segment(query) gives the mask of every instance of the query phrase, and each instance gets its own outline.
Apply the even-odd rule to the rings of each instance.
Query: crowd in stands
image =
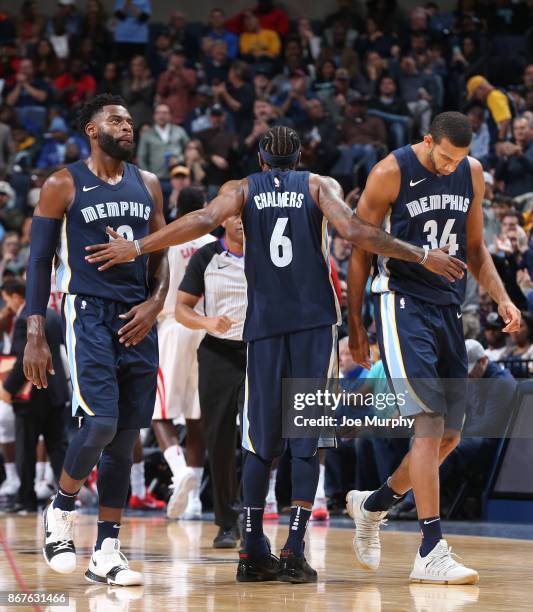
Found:
[[[263,0],[236,15],[227,15],[223,8],[206,8],[203,23],[193,22],[180,10],[170,10],[165,24],[153,21],[151,0],[117,0],[108,13],[100,0],[59,0],[53,14],[43,15],[39,2],[26,0],[18,12],[0,8],[0,280],[23,274],[28,257],[31,218],[43,181],[54,171],[89,154],[88,143],[77,127],[76,114],[86,100],[103,91],[122,96],[134,120],[137,145],[135,163],[159,176],[163,191],[167,221],[175,218],[177,196],[188,185],[202,186],[209,201],[223,182],[257,171],[258,139],[274,124],[289,125],[298,131],[302,144],[300,168],[335,177],[345,190],[347,203],[354,208],[373,165],[393,149],[421,140],[434,116],[447,109],[467,113],[474,135],[471,153],[485,168],[486,195],[483,202],[485,238],[509,294],[524,313],[521,330],[507,337],[490,297],[469,277],[463,319],[466,337],[481,341],[492,361],[503,361],[518,378],[533,374],[533,264],[533,4],[522,0],[459,0],[453,10],[445,11],[433,0],[406,12],[396,0],[339,1],[335,11],[314,22],[302,14],[290,14],[270,0]],[[346,278],[350,247],[342,238],[333,235],[333,254],[346,308]],[[367,306],[367,324],[373,333],[372,311]],[[341,336],[348,332],[345,321]]]

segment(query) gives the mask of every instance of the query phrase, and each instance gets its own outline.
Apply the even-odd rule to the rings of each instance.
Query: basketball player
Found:
[[[438,249],[430,251],[399,241],[376,227],[358,219],[343,201],[341,188],[333,179],[294,170],[300,158],[300,141],[295,131],[282,125],[267,130],[260,143],[259,160],[261,171],[242,180],[230,181],[222,186],[217,197],[205,209],[187,215],[156,234],[137,241],[127,241],[108,229],[115,241],[90,247],[88,260],[98,265],[102,272],[133,257],[192,239],[210,231],[232,215],[241,215],[246,238],[245,269],[248,287],[248,302],[243,339],[248,342],[247,385],[243,419],[243,447],[247,450],[243,471],[243,501],[245,516],[245,550],[241,551],[237,575],[239,581],[278,580],[295,583],[316,581],[317,575],[304,558],[304,538],[319,478],[318,438],[289,440],[292,457],[292,503],[289,536],[281,554],[281,561],[272,555],[263,533],[263,514],[272,460],[284,452],[285,442],[282,438],[282,377],[322,378],[336,374],[336,326],[339,320],[338,307],[330,278],[327,225],[329,219],[341,236],[370,250],[421,264],[451,280],[462,277],[464,268],[462,263]]]
[[[169,289],[164,306],[158,318],[158,331],[160,364],[157,395],[152,425],[160,448],[172,472],[172,493],[167,505],[167,516],[172,519],[181,518],[192,519],[201,518],[202,508],[199,495],[203,472],[205,446],[203,440],[198,391],[198,369],[197,350],[205,334],[203,330],[192,330],[176,321],[176,303],[179,285],[183,279],[190,258],[203,245],[215,241],[214,237],[208,234],[192,241],[169,249],[168,256],[170,275]],[[177,202],[178,218],[193,211],[201,209],[205,203],[202,191],[196,188],[186,187],[180,192]],[[173,421],[183,416],[187,427],[187,459],[178,441],[176,428]]]
[[[380,351],[389,379],[407,379],[415,399],[399,407],[401,414],[415,417],[415,433],[410,450],[399,467],[378,491],[350,491],[347,497],[347,507],[356,524],[354,547],[359,564],[368,569],[377,569],[380,562],[379,527],[389,508],[412,487],[423,537],[410,577],[412,581],[451,584],[469,584],[478,581],[477,572],[462,565],[454,557],[442,536],[439,513],[439,466],[458,444],[464,416],[464,395],[456,383],[442,384],[441,379],[466,379],[467,361],[460,310],[465,291],[465,278],[453,282],[432,270],[392,257],[378,257],[377,274],[372,283]],[[504,331],[511,332],[520,328],[520,314],[507,295],[483,239],[482,201],[484,193],[483,168],[477,160],[467,157],[472,135],[466,116],[456,112],[447,112],[436,116],[423,142],[396,150],[374,167],[357,208],[357,216],[363,221],[384,226],[390,234],[427,250],[446,245],[450,253],[466,263],[480,285],[488,290],[506,324]],[[349,288],[350,345],[355,361],[366,368],[370,366],[368,337],[361,318],[366,280],[370,270],[371,256],[360,243],[352,251],[348,280]]]
[[[107,237],[106,230],[111,226],[128,239],[142,238],[164,226],[161,191],[157,177],[127,163],[134,149],[132,118],[120,98],[103,93],[81,107],[80,126],[90,141],[91,154],[86,162],[79,161],[51,175],[43,186],[33,220],[28,277],[28,338],[24,361],[25,376],[39,388],[47,388],[47,373],[52,374],[49,348],[44,335],[44,314],[50,291],[50,272],[56,247],[59,260],[57,270],[58,288],[65,293],[63,308],[67,348],[73,387],[73,414],[83,417],[83,423],[69,445],[56,497],[44,512],[45,538],[44,557],[50,567],[60,573],[72,573],[77,565],[73,539],[74,505],[77,493],[98,460],[99,521],[97,539],[86,576],[89,581],[119,585],[142,584],[142,574],[129,569],[127,560],[120,551],[119,529],[129,485],[133,448],[141,428],[150,426],[155,401],[158,361],[157,337],[154,324],[164,302],[168,286],[168,263],[164,252],[125,262],[112,270],[100,272],[85,261],[85,246]]]

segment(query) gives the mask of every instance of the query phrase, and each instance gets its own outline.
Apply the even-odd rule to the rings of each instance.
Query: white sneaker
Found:
[[[53,502],[47,506],[43,513],[45,540],[45,544],[43,550],[43,556],[48,565],[55,571],[62,574],[72,573],[76,568],[76,552],[73,540],[74,536],[74,523],[76,515],[76,511],[65,511],[58,508],[53,508]]]
[[[44,480],[42,480],[35,483],[34,488],[37,499],[41,501],[49,498],[54,492],[54,487]]]
[[[202,517],[202,505],[201,501],[199,497],[195,497],[191,499],[189,495],[187,506],[184,513],[180,517],[181,519],[188,520],[200,520]]]
[[[118,586],[131,586],[142,585],[144,581],[141,573],[129,569],[128,562],[124,554],[120,552],[120,540],[113,538],[105,538],[103,542],[100,550],[94,550],[90,562],[89,567],[85,574],[86,579],[90,582],[95,582]]]
[[[17,476],[17,478],[5,479],[0,487],[0,497],[8,496],[12,496],[16,495],[20,487],[20,481]]]
[[[478,573],[474,570],[466,567],[460,563],[455,559],[456,555],[451,552],[451,547],[448,547],[446,540],[441,539],[432,551],[425,557],[421,557],[418,550],[415,560],[413,569],[410,575],[410,582],[446,584],[475,584],[479,579]]]
[[[364,504],[373,491],[361,491],[354,490],[347,492],[346,501],[348,514],[354,519],[356,529],[353,541],[353,545],[357,560],[362,568],[372,570],[377,570],[380,564],[381,552],[381,546],[379,536],[379,529],[387,514],[387,511],[380,511],[372,512],[364,509]]]
[[[167,505],[167,517],[173,519],[177,519],[184,513],[187,506],[189,492],[197,486],[197,481],[196,476],[192,468],[188,467],[184,467],[180,472],[178,476],[174,476],[171,487],[173,491]]]

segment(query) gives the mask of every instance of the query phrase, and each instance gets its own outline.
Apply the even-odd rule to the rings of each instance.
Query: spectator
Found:
[[[379,79],[378,86],[378,94],[369,101],[369,115],[377,116],[385,121],[390,135],[389,139],[393,149],[400,148],[408,142],[408,138],[411,121],[411,117],[409,109],[406,103],[397,94],[397,85],[392,76],[384,75]]]
[[[239,44],[240,54],[248,61],[252,63],[257,62],[272,65],[273,60],[279,57],[281,50],[281,42],[278,34],[272,30],[262,28],[256,15],[251,11],[247,11],[244,15],[244,32],[240,35]]]
[[[197,61],[200,50],[197,35],[191,31],[190,27],[187,25],[184,13],[180,11],[175,11],[170,15],[168,27],[168,32],[170,36],[171,45],[174,50],[179,50],[185,54],[188,62],[193,63]]]
[[[205,79],[208,85],[218,85],[227,81],[230,65],[230,60],[228,55],[226,42],[220,40],[211,42],[204,64]]]
[[[317,76],[313,84],[313,90],[324,99],[335,90],[335,85],[336,65],[334,61],[330,59],[326,59],[319,63]]]
[[[383,146],[386,141],[386,130],[384,122],[379,118],[368,115],[368,98],[356,97],[347,103],[346,116],[340,127],[342,143],[347,146],[351,154],[352,159],[352,163],[360,162],[364,165],[367,176],[377,161],[377,148]]]
[[[507,334],[503,332],[505,325],[503,319],[499,316],[497,312],[490,312],[486,318],[484,328],[484,335],[487,346],[485,350],[485,354],[490,360],[495,362],[500,360],[502,358],[507,346]]]
[[[213,102],[213,95],[212,88],[207,85],[200,85],[196,91],[195,104],[194,102],[193,108],[186,121],[186,128],[188,132],[192,134],[209,128],[211,125],[208,112]]]
[[[58,116],[53,119],[49,127],[49,134],[41,150],[37,163],[37,168],[43,168],[51,170],[57,169],[66,163],[71,163],[80,159],[85,159],[89,154],[89,149],[84,139],[77,135],[70,135],[65,120]],[[77,158],[73,159],[72,152],[69,156],[69,145],[76,145],[78,153]]]
[[[114,51],[117,60],[125,62],[132,56],[139,54],[143,55],[149,39],[149,29],[148,24],[151,14],[151,5],[150,0],[116,0],[114,6],[113,13],[117,21],[114,32]]]
[[[20,276],[25,268],[26,261],[25,258],[25,253],[21,252],[21,245],[19,235],[16,231],[10,231],[5,234],[2,244],[2,258],[0,262],[0,278],[3,278],[6,273],[15,276]]]
[[[307,81],[305,73],[301,70],[297,70],[290,75],[290,89],[286,92],[281,94],[277,100],[277,105],[283,115],[289,118],[297,129],[303,127],[308,120],[307,107],[307,103],[311,96],[307,89]]]
[[[10,174],[11,174],[15,157],[15,147],[10,126],[0,121],[0,178]]]
[[[401,98],[406,102],[415,122],[415,132],[417,136],[423,136],[428,133],[432,115],[432,103],[436,94],[436,85],[434,79],[429,75],[422,73],[417,67],[415,60],[409,56],[405,56],[401,58],[400,70],[398,78]]]
[[[167,70],[160,75],[157,84],[156,95],[156,100],[160,103],[167,105],[171,109],[172,119],[173,123],[180,124],[184,122],[190,110],[192,96],[196,86],[196,71],[185,67],[185,55],[180,52],[173,52],[169,60]]]
[[[204,54],[208,54],[214,42],[221,41],[225,43],[227,51],[227,56],[231,59],[236,59],[238,52],[238,37],[233,33],[229,31],[225,28],[225,14],[222,8],[213,8],[210,13],[210,26],[203,39],[202,44]]]
[[[196,136],[202,143],[208,163],[207,172],[208,200],[216,193],[221,185],[231,178],[232,174],[232,166],[237,150],[238,141],[236,134],[227,129],[225,115],[223,108],[216,103],[210,110],[209,115],[211,124],[211,128],[197,133]]]
[[[80,107],[95,94],[97,87],[95,79],[87,73],[86,68],[80,59],[73,59],[70,63],[70,68],[66,71],[54,81],[54,86],[57,92],[58,99],[70,109],[76,109]]]
[[[137,131],[142,124],[150,122],[152,117],[153,101],[155,90],[155,85],[147,63],[143,56],[138,55],[131,59],[129,73],[129,78],[123,79],[121,93],[126,103],[133,120],[134,127]]]
[[[350,242],[339,235],[335,233],[333,238],[332,247],[332,255],[334,259],[339,278],[342,280],[346,280],[348,272],[348,269],[352,246]]]
[[[10,214],[15,204],[15,193],[13,189],[7,181],[0,181],[0,242],[4,240],[6,230],[11,226],[10,219]]]
[[[273,103],[275,99],[275,87],[269,71],[265,69],[256,71],[253,80],[254,91],[256,99],[263,99]]]
[[[306,105],[306,110],[308,118],[306,124],[302,128],[301,138],[302,146],[302,162],[304,166],[312,172],[324,175],[329,174],[339,155],[338,147],[340,140],[340,135],[333,120],[327,117],[323,102],[317,98],[311,98]]]
[[[38,79],[35,75],[32,59],[25,58],[20,61],[18,70],[15,77],[15,84],[11,87],[6,89],[5,96],[6,103],[19,109],[35,107],[44,109],[49,101],[50,91],[47,85],[42,79]]]
[[[14,124],[12,131],[13,140],[15,148],[14,166],[18,166],[22,169],[27,169],[33,167],[37,151],[38,150],[36,138],[29,134],[28,130],[22,125],[18,124]]]
[[[81,17],[78,13],[75,0],[58,0],[57,5],[57,9],[54,15],[48,24],[48,33],[51,34],[53,30],[53,20],[56,19],[64,20],[66,33],[73,39],[79,35],[81,26]]]
[[[533,92],[533,63],[529,63],[524,69],[522,85],[518,89],[518,93],[525,99],[527,95]]]
[[[511,197],[517,196],[533,191],[533,122],[524,117],[518,117],[513,120],[513,130],[514,142],[504,142],[496,144],[496,153],[498,160],[496,171],[496,179],[499,183],[499,188]]]
[[[60,64],[55,50],[51,43],[45,39],[41,39],[38,43],[35,49],[33,57],[33,64],[35,68],[35,73],[36,77],[49,83],[59,75],[60,69]]]
[[[46,313],[45,328],[46,338],[51,351],[52,366],[55,373],[50,379],[47,388],[39,389],[30,385],[29,401],[20,401],[18,394],[27,383],[23,370],[23,355],[26,344],[27,328],[27,315],[25,307],[25,284],[17,279],[13,279],[5,282],[2,288],[2,297],[8,307],[15,315],[15,320],[12,339],[11,354],[17,358],[12,370],[0,388],[0,399],[13,404],[15,415],[16,445],[16,464],[21,483],[16,506],[12,509],[24,514],[37,512],[37,502],[34,486],[37,443],[40,435],[44,437],[47,452],[53,467],[55,479],[59,481],[66,448],[66,404],[70,396],[69,389],[61,357],[60,348],[63,342],[63,337],[61,321],[58,315],[49,308]]]
[[[98,45],[90,38],[86,38],[81,41],[76,56],[84,65],[88,73],[98,82],[102,76],[102,69],[105,63],[104,56],[105,58],[104,51],[105,47]]]
[[[228,83],[221,83],[212,87],[215,100],[222,105],[231,113],[236,130],[241,139],[245,137],[249,132],[251,128],[253,120],[254,88],[247,80],[248,70],[246,63],[237,60],[233,62],[230,68],[228,76]]]
[[[485,121],[485,112],[483,106],[475,105],[468,110],[467,115],[473,134],[470,151],[470,155],[478,160],[485,167],[489,166],[490,143],[490,136],[488,127]]]
[[[71,41],[66,29],[66,22],[62,17],[56,16],[52,18],[50,31],[48,38],[58,58],[65,60],[69,58],[71,49]]]
[[[338,122],[342,120],[348,100],[361,93],[351,88],[350,76],[347,68],[339,68],[335,70],[334,87],[333,91],[330,91],[327,96],[322,96],[326,104],[329,113],[332,117],[334,121]]]
[[[505,361],[507,367],[516,378],[529,377],[533,371],[533,363],[520,364],[525,361],[525,362],[533,360],[533,315],[528,312],[522,312],[521,325],[519,331],[510,333],[510,342],[506,349],[502,354],[501,359]]]
[[[191,184],[196,185],[204,185],[207,177],[206,173],[207,163],[203,147],[199,140],[191,140],[186,145],[184,157],[184,164],[190,171]]]
[[[470,78],[466,85],[468,99],[480,102],[486,107],[489,113],[489,129],[491,137],[491,145],[494,149],[496,142],[508,139],[511,124],[512,112],[512,107],[510,99],[507,94],[503,91],[494,87],[486,78],[480,75],[475,75]]]
[[[177,215],[177,204],[180,193],[186,187],[191,187],[191,174],[189,168],[183,165],[176,165],[170,169],[170,183],[171,191],[168,200],[168,214],[165,216],[169,219],[175,219]]]
[[[288,35],[289,31],[289,20],[287,14],[280,8],[275,7],[273,0],[258,0],[256,7],[250,11],[244,11],[231,18],[227,21],[226,26],[229,30],[237,34],[241,34],[245,29],[246,13],[251,12],[258,18],[261,28],[267,29],[276,32],[283,37]]]
[[[106,49],[109,49],[111,45],[111,38],[109,30],[107,28],[108,18],[103,7],[101,0],[90,0],[87,6],[87,9],[81,27],[82,32],[81,37],[84,39],[90,38],[97,45]]]
[[[321,38],[315,34],[313,30],[309,19],[305,17],[299,17],[297,23],[297,33],[300,45],[303,52],[303,57],[307,64],[313,64],[319,57],[321,49]]]
[[[122,86],[117,64],[114,62],[108,62],[104,67],[102,79],[98,84],[96,92],[97,94],[104,93],[108,93],[114,95],[121,95],[122,90]]]
[[[397,42],[394,37],[384,34],[380,25],[374,18],[368,17],[366,20],[366,32],[356,40],[356,49],[362,59],[368,51],[373,51],[377,53],[382,57],[390,57],[392,48]]]
[[[38,2],[30,0],[23,1],[20,11],[20,15],[16,22],[16,29],[17,39],[25,49],[27,45],[36,44],[43,35],[46,23],[45,19],[39,12]]]
[[[153,75],[156,80],[168,67],[169,60],[173,50],[170,35],[167,30],[162,30],[157,35],[153,44],[149,46],[147,54],[147,60]]]
[[[387,71],[387,63],[376,51],[369,51],[366,55],[364,70],[368,83],[366,92],[361,93],[365,93],[369,92],[373,94],[377,93],[379,87],[377,87],[379,80]]]
[[[183,161],[185,147],[189,139],[188,135],[182,127],[172,123],[172,118],[169,106],[165,104],[158,104],[154,110],[153,125],[144,130],[140,137],[138,149],[138,161],[140,167],[154,173],[161,180],[169,181],[169,166],[168,161],[170,157],[175,157],[179,162]]]

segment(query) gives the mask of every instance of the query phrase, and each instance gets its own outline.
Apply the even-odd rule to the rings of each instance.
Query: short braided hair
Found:
[[[264,134],[261,140],[261,148],[272,155],[277,156],[289,156],[297,152],[301,147],[300,139],[296,131],[286,126],[279,125],[271,128]]]

